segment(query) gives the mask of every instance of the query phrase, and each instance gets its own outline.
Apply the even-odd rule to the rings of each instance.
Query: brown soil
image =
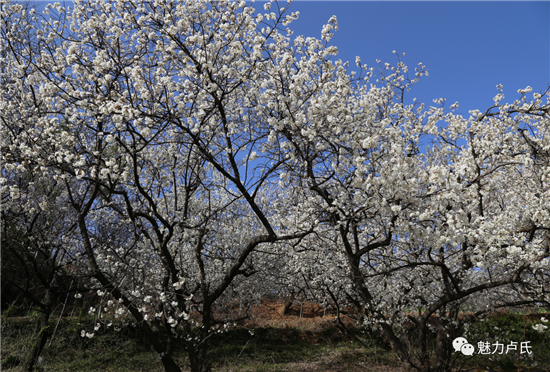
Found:
[[[264,327],[285,328],[296,328],[311,331],[319,331],[327,327],[336,325],[338,321],[335,312],[330,309],[325,310],[318,304],[310,302],[294,304],[289,308],[286,315],[282,315],[283,301],[274,301],[264,300],[257,306],[252,309],[250,317],[238,325],[250,328]],[[352,325],[355,321],[351,318],[345,315],[341,315],[341,320],[347,325]]]

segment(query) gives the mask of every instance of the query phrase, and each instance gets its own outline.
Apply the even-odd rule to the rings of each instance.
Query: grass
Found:
[[[390,351],[376,345],[365,347],[351,340],[351,336],[344,336],[334,327],[328,327],[319,332],[294,328],[280,328],[266,327],[256,329],[253,336],[245,329],[235,329],[212,337],[210,355],[214,371],[226,372],[235,371],[366,371],[364,366],[375,364],[381,366],[388,365],[398,367],[400,364]],[[102,327],[92,339],[80,337],[80,330],[89,328],[92,323],[81,318],[62,318],[51,346],[47,344],[42,355],[44,362],[38,371],[115,371],[119,372],[140,371],[163,371],[163,367],[147,341],[138,329],[130,326],[121,326],[119,332]],[[18,361],[22,361],[31,343],[31,337],[34,327],[33,319],[29,317],[20,318],[4,318],[2,325],[2,370],[18,371],[18,367],[10,368]],[[186,365],[186,354],[182,351],[175,354],[174,358],[180,366]]]
[[[50,371],[150,371],[163,370],[160,361],[154,359],[146,341],[134,327],[124,327],[118,332],[111,330],[100,330],[93,339],[83,338],[79,335],[82,329],[89,329],[92,322],[77,318],[64,318],[60,323],[53,339],[49,339],[42,354],[44,364],[37,370]],[[2,325],[2,370],[7,369],[6,360],[17,361],[23,360],[31,345],[32,337],[35,325],[33,317],[25,317],[21,318],[3,318]],[[56,320],[52,320],[51,324],[54,328]]]
[[[533,329],[534,325],[542,323],[550,327],[550,323],[543,323],[540,319],[545,316],[549,319],[548,314],[534,313],[523,314],[515,313],[497,313],[491,317],[474,324],[465,335],[469,342],[473,344],[478,351],[478,342],[489,342],[492,351],[496,350],[495,343],[504,344],[504,352],[500,355],[500,349],[494,354],[481,355],[477,354],[471,357],[469,365],[483,366],[493,370],[506,371],[550,371],[550,328],[541,333]],[[531,354],[521,352],[521,342],[529,342]],[[506,351],[507,347],[512,342],[517,342],[517,351]]]
[[[234,330],[212,342],[212,352],[214,364],[221,371],[230,371],[235,370],[252,371],[259,370],[272,371],[299,370],[297,365],[301,365],[304,370],[314,366],[332,370],[352,371],[363,365],[399,365],[391,352],[380,347],[366,347],[351,339],[351,336],[344,336],[335,328],[327,328],[320,332],[306,331],[294,328],[281,329],[268,327],[257,329],[254,336],[250,336],[246,330]]]
[[[313,320],[289,319],[288,323],[282,320],[256,327],[253,336],[243,327],[213,336],[211,340],[210,359],[215,372],[303,371],[344,372],[374,371],[381,372],[402,372],[408,370],[397,359],[379,334],[361,335],[370,341],[365,345],[360,343],[352,335],[344,335],[328,321],[318,318],[314,326]],[[49,340],[42,355],[44,362],[38,371],[118,371],[122,372],[139,371],[163,371],[162,364],[144,336],[138,328],[119,324],[120,330],[102,327],[91,340],[80,336],[81,329],[90,330],[94,322],[90,316],[62,318],[51,345]],[[540,322],[541,314],[519,314],[507,313],[497,315],[472,325],[465,336],[478,349],[477,342],[484,341],[505,343],[531,341],[533,358],[520,356],[520,370],[532,372],[550,372],[550,332],[539,333],[531,327]],[[31,337],[35,328],[35,320],[31,317],[2,317],[2,370],[18,371],[17,363],[23,359],[31,343]],[[475,355],[471,357],[459,356],[460,360],[466,361],[465,370],[510,372],[518,370],[516,352],[503,355]],[[179,366],[185,367],[187,355],[182,350],[175,353],[174,358]],[[351,332],[362,332],[352,328]]]

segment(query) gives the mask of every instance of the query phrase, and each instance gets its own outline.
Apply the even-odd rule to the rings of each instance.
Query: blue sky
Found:
[[[353,67],[356,54],[370,67],[376,67],[376,59],[394,64],[398,61],[392,50],[406,54],[402,61],[411,68],[421,62],[428,68],[429,76],[421,79],[408,94],[430,105],[435,98],[442,97],[447,99],[447,106],[458,100],[460,105],[458,112],[468,117],[468,111],[474,109],[485,110],[493,104],[493,98],[497,93],[496,84],[503,84],[506,103],[518,98],[517,90],[530,85],[535,93],[547,88],[550,82],[550,1],[486,1],[482,2],[464,1],[295,1],[290,7],[290,11],[300,11],[300,18],[289,26],[295,32],[293,36],[304,35],[320,38],[322,27],[332,15],[337,15],[339,30],[330,42],[339,48],[338,58],[349,61]],[[255,4],[257,10],[263,9],[263,1]]]

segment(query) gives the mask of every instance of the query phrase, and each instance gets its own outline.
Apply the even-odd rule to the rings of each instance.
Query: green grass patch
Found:
[[[252,336],[247,329],[237,328],[211,337],[209,356],[215,372],[299,371],[311,370],[352,371],[368,370],[368,366],[388,366],[386,371],[395,371],[401,365],[379,332],[374,331],[365,333],[359,328],[350,328],[350,334],[344,335],[335,327],[327,327],[317,332],[295,328],[266,328],[256,328]],[[112,371],[128,372],[143,371],[163,371],[162,365],[140,328],[118,322],[109,328],[102,326],[92,339],[81,337],[81,330],[91,331],[95,322],[89,315],[62,319],[53,338],[49,340],[42,354],[43,364],[36,371],[69,371],[73,372]],[[546,371],[550,363],[550,331],[541,333],[532,328],[537,324],[550,324],[541,322],[542,315],[509,314],[500,314],[471,325],[466,336],[478,352],[478,342],[500,343],[506,345],[511,341],[520,342],[530,341],[532,355],[520,355],[520,369],[533,372]],[[2,370],[17,372],[29,349],[36,327],[36,317],[4,317],[2,323]],[[471,357],[459,356],[466,364],[466,368],[487,368],[504,372],[517,371],[518,353],[475,355]],[[187,354],[181,349],[176,351],[174,359],[185,372],[187,363]],[[51,329],[55,328],[56,319],[51,320]],[[362,337],[366,342],[359,342],[354,336]]]
[[[214,371],[226,372],[235,371],[296,371],[303,370],[305,365],[312,364],[329,369],[337,366],[339,370],[353,370],[367,364],[394,364],[398,363],[393,354],[380,345],[370,344],[366,346],[355,340],[352,335],[344,335],[335,327],[325,329],[320,332],[307,331],[294,328],[268,328],[256,328],[252,336],[247,329],[234,329],[211,337],[209,357]],[[62,318],[51,345],[49,339],[42,354],[44,362],[38,371],[69,371],[73,372],[112,371],[128,372],[133,371],[163,371],[162,364],[139,328],[115,323],[110,329],[102,326],[92,339],[80,336],[82,330],[90,331],[94,323],[93,318]],[[2,370],[17,371],[17,364],[23,361],[30,346],[35,326],[35,320],[29,317],[21,318],[4,318],[2,325]],[[187,356],[184,350],[178,350],[173,357],[179,365],[185,371]],[[51,320],[53,329],[57,320]],[[114,330],[115,325],[120,328],[119,332]]]

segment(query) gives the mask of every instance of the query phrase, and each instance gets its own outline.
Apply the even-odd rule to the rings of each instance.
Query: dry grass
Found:
[[[301,304],[293,304],[288,311],[286,315],[282,314],[283,303],[280,301],[266,301],[251,309],[251,317],[239,324],[249,328],[263,327],[284,328],[295,328],[306,331],[320,331],[329,326],[335,326],[338,322],[333,310],[325,310],[316,303],[308,302]],[[348,325],[354,324],[354,320],[342,314],[341,320]]]
[[[381,341],[373,337],[366,346],[356,341],[353,336],[341,334],[337,327],[338,321],[334,313],[324,310],[315,303],[294,304],[287,315],[281,315],[282,302],[266,301],[251,309],[251,316],[239,323],[236,329],[212,338],[211,354],[214,372],[358,372],[362,371],[381,372],[407,372],[410,368],[397,360],[396,355],[386,349]],[[92,340],[82,339],[79,334],[80,330],[90,325],[85,318],[69,317],[62,321],[52,346],[46,348],[43,354],[45,361],[42,371],[78,371],[89,372],[101,370],[114,372],[159,371],[163,370],[147,342],[136,328],[128,327],[119,333],[101,332]],[[33,329],[30,316],[18,320],[14,318],[2,324],[2,360],[8,357],[21,359],[30,345],[26,336]],[[529,333],[531,322],[549,314],[538,313],[495,318],[479,324],[480,334],[472,338],[483,340],[486,332],[493,332],[497,325],[500,333],[510,331],[512,339],[522,340],[524,326]],[[549,342],[543,341],[537,347],[536,352],[540,360],[538,372],[548,370],[539,368],[550,360],[544,356],[550,355]],[[508,371],[479,358],[479,362],[473,363],[468,368],[478,365],[492,365],[491,371]],[[186,365],[186,353],[182,350],[173,355],[180,366]],[[355,326],[354,319],[344,316],[340,320],[351,326]],[[488,371],[483,368],[469,370],[480,372]],[[533,331],[527,339],[536,340]],[[361,332],[356,328],[350,327],[350,332]],[[254,335],[249,334],[248,329],[255,329]]]
[[[266,349],[272,349],[269,345],[260,345],[260,337],[258,341],[259,352],[254,356],[248,355],[246,364],[238,365],[238,360],[232,360],[214,370],[222,372],[263,371],[276,372],[280,371],[297,372],[357,372],[361,371],[384,372],[405,372],[409,370],[405,364],[398,361],[394,354],[380,348],[368,348],[355,341],[352,335],[347,336],[340,333],[336,327],[338,320],[333,311],[325,310],[317,304],[309,302],[293,304],[286,315],[282,314],[283,302],[265,300],[259,305],[251,309],[251,317],[239,323],[239,327],[246,328],[252,328],[259,332],[263,329],[267,332],[271,329],[280,333],[280,339],[272,342],[282,344],[288,342],[297,344],[290,361],[284,361],[273,352],[270,358]],[[340,320],[349,326],[355,326],[355,320],[342,314]]]

